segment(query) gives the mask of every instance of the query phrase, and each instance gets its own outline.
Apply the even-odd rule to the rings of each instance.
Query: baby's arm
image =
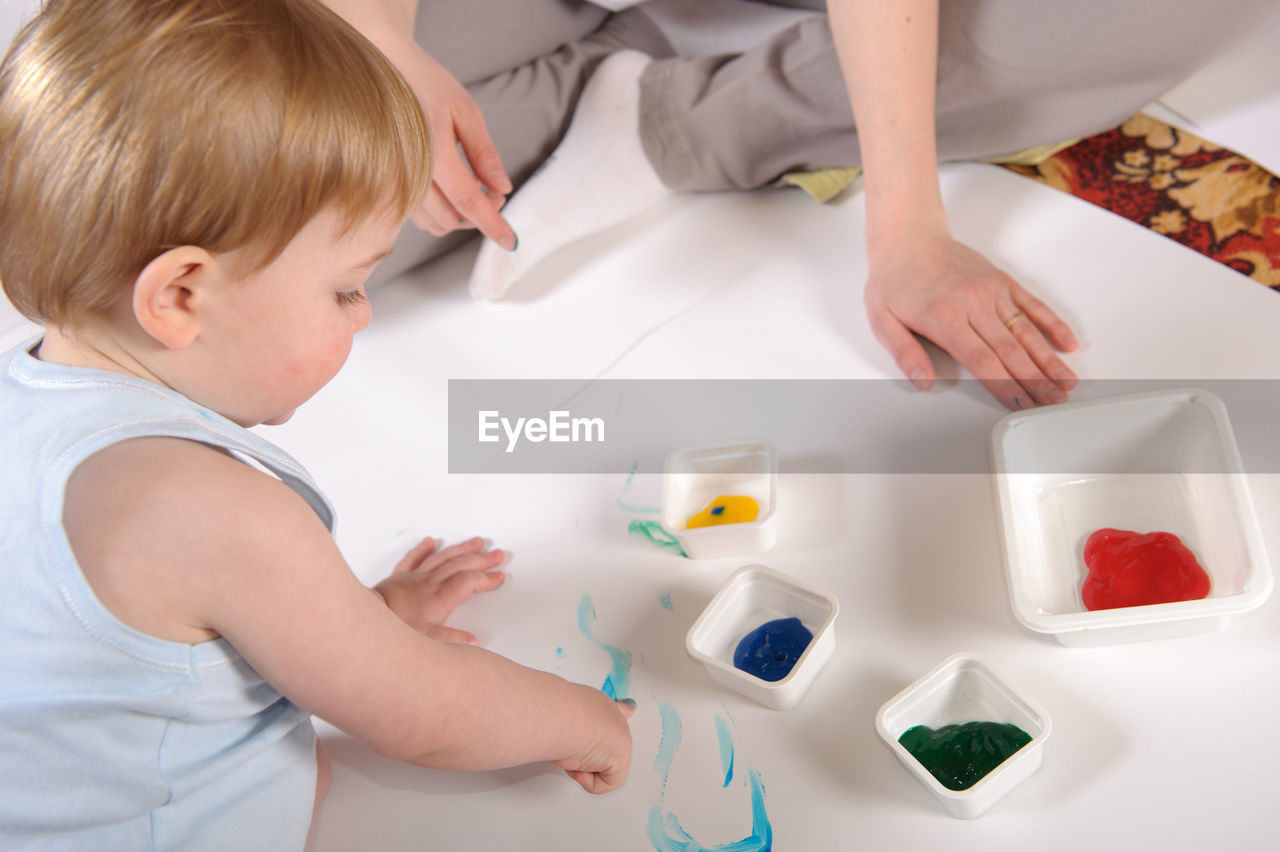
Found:
[[[173,439],[138,439],[107,448],[81,465],[68,488],[66,529],[87,578],[105,604],[126,623],[163,638],[222,635],[282,693],[384,755],[436,768],[488,769],[545,760],[555,762],[591,792],[606,792],[625,780],[630,758],[629,710],[594,689],[516,663],[480,648],[432,641],[393,613],[380,595],[357,581],[315,513],[286,485],[204,445]]]

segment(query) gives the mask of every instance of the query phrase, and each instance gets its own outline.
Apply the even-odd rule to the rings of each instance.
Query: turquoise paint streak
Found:
[[[673,549],[682,556],[686,556],[678,541],[662,527],[661,523],[657,521],[636,519],[629,522],[628,534],[637,535],[661,547]]]
[[[677,749],[682,739],[682,722],[674,707],[668,703],[663,703],[658,706],[662,725],[662,733],[659,748],[654,760],[653,769],[662,777],[662,788],[659,795],[659,804],[663,800],[672,763]]]
[[[664,703],[659,706],[662,723],[662,736],[653,769],[662,775],[662,792],[659,797],[659,804],[651,808],[647,824],[647,835],[656,852],[772,852],[772,829],[765,806],[765,791],[759,775],[753,767],[747,769],[752,807],[752,829],[749,835],[738,841],[716,846],[704,846],[691,836],[682,826],[674,813],[664,812],[661,807],[672,763],[682,735],[682,725],[678,714],[670,704]],[[728,728],[720,718],[716,716],[717,730],[720,737],[722,760],[724,756],[726,736],[729,741],[730,767],[732,763],[732,739]]]
[[[765,807],[763,786],[758,773],[750,767],[748,773],[751,795],[753,817],[751,834],[741,840],[722,845],[712,846],[701,845],[682,827],[674,814],[668,813],[664,817],[659,806],[651,809],[647,827],[648,838],[658,852],[769,852],[772,848],[772,829]]]
[[[717,716],[715,720],[720,750],[721,764],[725,774],[722,786],[727,788],[731,782],[733,776],[734,752],[731,733],[726,723],[721,717]]]
[[[660,604],[667,612],[674,612],[674,605],[670,593],[663,593],[659,599]]]
[[[580,630],[586,638],[606,651],[611,659],[611,669],[600,689],[612,699],[617,700],[629,697],[630,683],[631,653],[627,651],[601,641],[593,635],[592,626],[597,616],[590,595],[584,595],[578,607],[578,619]]]

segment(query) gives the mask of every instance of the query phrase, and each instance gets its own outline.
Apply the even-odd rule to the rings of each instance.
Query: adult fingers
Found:
[[[1014,304],[1030,319],[1057,351],[1072,352],[1078,348],[1078,341],[1069,326],[1046,304],[1020,286],[1015,285],[1011,293]],[[1074,388],[1078,381],[1077,375],[1051,353],[1061,366],[1044,370],[1066,389]]]
[[[459,160],[451,162],[437,172],[435,182],[461,220],[477,228],[486,236],[507,250],[515,248],[515,232],[495,207],[494,200],[483,188],[477,177]]]
[[[454,119],[459,141],[474,174],[494,194],[509,195],[514,187],[503,165],[498,151],[490,136],[481,111],[474,101],[469,102],[454,109]]]
[[[872,313],[869,317],[873,332],[879,342],[887,349],[902,373],[910,379],[915,387],[920,390],[927,390],[932,386],[935,376],[933,365],[929,356],[911,331],[886,308]]]
[[[1048,350],[1048,344],[1029,319],[1010,305],[991,313],[982,313],[970,318],[970,326],[995,355],[1003,369],[998,371],[988,365],[984,374],[976,374],[980,379],[985,375],[993,375],[1002,380],[1008,376],[1018,382],[1034,404],[1051,404],[1065,401],[1066,393],[1043,372],[1028,350],[1028,346],[1036,346]],[[1012,330],[1016,326],[1021,326],[1020,336],[1016,336]],[[1000,310],[1005,312],[1005,320],[1000,319]]]
[[[988,343],[968,321],[963,321],[958,325],[946,326],[946,332],[930,338],[951,355],[960,365],[966,369],[1002,404],[1011,409],[1025,408],[1035,404],[1026,389],[1011,375],[1000,358]]]
[[[1043,329],[1038,326],[1029,314],[1018,311],[1005,321],[1005,325],[1009,332],[1025,350],[1044,376],[1063,392],[1061,397],[1065,398],[1065,392],[1075,387],[1078,383],[1078,379],[1057,354]]]

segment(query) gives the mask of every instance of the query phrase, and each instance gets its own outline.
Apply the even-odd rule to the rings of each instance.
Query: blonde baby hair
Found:
[[[107,312],[149,261],[170,248],[191,244],[215,253],[247,249],[254,267],[270,262],[313,216],[334,204],[349,228],[371,215],[407,216],[429,186],[430,154],[427,126],[416,98],[399,73],[376,48],[317,0],[48,0],[38,15],[18,33],[0,69],[0,283],[18,310],[37,323],[64,324]]]

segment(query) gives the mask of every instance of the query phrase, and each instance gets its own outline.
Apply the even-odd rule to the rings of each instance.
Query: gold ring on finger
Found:
[[[1004,326],[1011,331],[1014,322],[1025,314],[1021,310],[1008,317],[1004,322]]]

